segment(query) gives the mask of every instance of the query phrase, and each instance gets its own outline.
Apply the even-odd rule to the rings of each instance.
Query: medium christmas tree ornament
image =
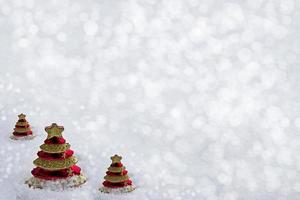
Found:
[[[19,118],[17,122],[16,123],[14,130],[10,138],[16,140],[26,140],[33,139],[34,137],[33,133],[29,124],[26,119],[26,115],[22,113],[17,117]]]
[[[85,176],[81,173],[81,169],[76,165],[77,161],[77,157],[73,156],[74,152],[70,148],[70,144],[66,142],[62,135],[64,128],[63,126],[59,126],[54,123],[52,125],[45,128],[45,130],[48,134],[47,138],[44,142],[40,147],[41,151],[37,152],[38,158],[33,161],[33,162],[36,167],[31,172],[33,176],[28,180],[26,182],[30,187],[35,188],[45,188],[53,190],[59,190],[71,187],[75,187],[80,185],[86,182]]]
[[[129,178],[127,170],[125,170],[125,168],[121,162],[122,157],[117,155],[115,155],[111,157],[112,163],[108,169],[104,178],[103,187],[100,188],[100,191],[106,193],[124,193],[133,191],[135,188],[132,183],[132,182]]]

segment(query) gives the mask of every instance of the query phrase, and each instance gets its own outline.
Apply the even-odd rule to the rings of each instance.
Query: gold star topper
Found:
[[[63,126],[59,126],[55,123],[51,123],[53,124],[50,126],[45,127],[45,130],[48,134],[47,139],[49,139],[53,137],[62,137],[62,133],[64,129],[64,127]]]
[[[112,163],[112,164],[116,163],[120,163],[120,162],[122,158],[121,156],[115,155],[111,157]]]
[[[18,115],[19,119],[25,119],[26,115],[22,113]]]

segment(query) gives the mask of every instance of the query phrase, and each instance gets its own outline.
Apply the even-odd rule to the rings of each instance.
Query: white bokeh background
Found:
[[[294,200],[300,199],[300,71],[299,67],[300,41],[300,2],[296,0],[181,0],[70,0],[0,0],[0,195],[0,199],[35,200],[123,199],[214,200],[256,199],[263,200],[285,199]],[[30,174],[36,154],[46,135],[43,128],[53,122],[65,127],[64,136],[79,158],[78,164],[88,178],[88,182],[80,188],[59,192],[29,189],[24,183]],[[100,194],[98,190],[110,161],[109,157],[116,153],[121,154],[125,165],[138,189],[131,194],[120,196]],[[9,136],[17,119],[17,114],[25,112],[37,136],[33,141],[11,141]]]

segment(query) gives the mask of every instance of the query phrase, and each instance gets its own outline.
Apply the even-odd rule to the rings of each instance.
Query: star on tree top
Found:
[[[25,119],[26,115],[22,113],[18,115],[19,119]]]
[[[59,126],[55,123],[51,123],[53,124],[50,126],[45,127],[45,130],[48,134],[47,139],[49,139],[53,137],[62,137],[62,132],[64,131],[64,127],[63,126]]]
[[[122,158],[121,156],[115,155],[111,157],[112,163],[112,164],[116,163],[120,163],[120,162]]]

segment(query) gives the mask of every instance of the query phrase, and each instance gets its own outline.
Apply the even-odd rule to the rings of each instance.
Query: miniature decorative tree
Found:
[[[73,156],[73,152],[70,148],[70,144],[66,142],[62,135],[64,128],[63,126],[59,126],[54,123],[52,125],[45,128],[45,130],[48,134],[47,138],[44,142],[44,144],[40,146],[41,150],[37,154],[38,158],[32,162],[37,166],[31,172],[33,176],[26,183],[29,187],[38,188],[48,188],[53,190],[57,190],[63,189],[69,187],[73,187],[78,186],[85,183],[86,179],[81,172],[81,168],[76,165],[77,161],[77,158]]]
[[[23,139],[30,139],[34,138],[34,136],[30,126],[26,119],[26,115],[22,113],[17,117],[19,118],[17,122],[16,123],[14,130],[11,136],[9,137],[12,139],[18,140]]]
[[[130,192],[134,190],[136,188],[132,185],[132,181],[129,179],[127,170],[125,170],[125,168],[121,162],[122,157],[117,155],[115,155],[111,157],[112,163],[108,169],[104,178],[103,187],[100,188],[100,191],[106,193],[119,193]]]

